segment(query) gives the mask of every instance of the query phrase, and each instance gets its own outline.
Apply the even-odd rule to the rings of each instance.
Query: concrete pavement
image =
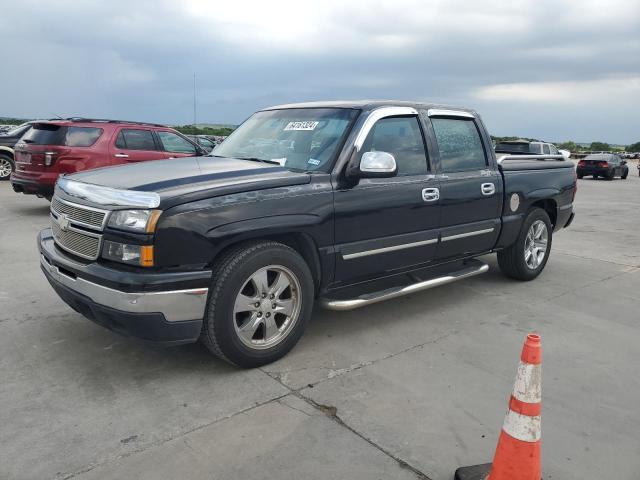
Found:
[[[634,164],[626,181],[580,180],[574,225],[554,237],[552,256],[543,275],[534,282],[520,283],[502,277],[492,256],[487,259],[492,269],[486,275],[352,312],[330,312],[317,309],[302,341],[286,358],[259,370],[241,371],[215,360],[199,344],[163,350],[119,336],[88,322],[58,299],[39,270],[34,235],[48,223],[46,200],[14,194],[7,183],[0,183],[0,429],[0,479],[74,478],[323,478],[407,478],[451,479],[456,467],[491,461],[525,333],[535,329],[543,336],[543,470],[545,478],[566,479],[601,478],[636,479],[640,473],[640,418],[634,408],[640,389],[636,369],[640,356],[637,304],[640,293],[640,182]]]

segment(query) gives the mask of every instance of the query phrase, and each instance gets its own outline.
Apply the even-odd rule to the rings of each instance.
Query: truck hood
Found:
[[[310,174],[294,172],[278,165],[238,159],[206,156],[208,157],[189,157],[165,160],[149,161],[119,166],[102,168],[78,173],[65,177],[75,181],[118,189],[153,192],[159,193],[163,205],[183,203],[210,196],[215,196],[256,189],[262,189],[304,184],[310,182]]]

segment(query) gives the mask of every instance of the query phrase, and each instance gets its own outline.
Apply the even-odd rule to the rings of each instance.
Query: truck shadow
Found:
[[[45,202],[44,204],[40,205],[19,205],[21,206],[14,205],[11,209],[13,213],[19,216],[26,217],[46,217],[49,215],[50,207],[49,203]]]

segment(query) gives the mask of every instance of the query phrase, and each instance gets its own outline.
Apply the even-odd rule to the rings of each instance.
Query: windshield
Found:
[[[352,109],[322,108],[307,108],[305,109],[283,109],[257,112],[240,126],[222,143],[213,150],[213,156],[260,160],[278,163],[286,168],[297,171],[317,171],[328,172],[341,144],[348,133],[351,123],[360,111]]]

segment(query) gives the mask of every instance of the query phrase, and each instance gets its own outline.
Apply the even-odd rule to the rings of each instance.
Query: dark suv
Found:
[[[626,179],[628,175],[629,171],[626,160],[624,160],[616,154],[592,154],[579,161],[576,170],[578,179],[591,175],[595,179],[601,177],[612,181],[617,175],[622,179]]]
[[[56,181],[60,175],[108,166],[152,160],[201,155],[205,154],[204,150],[197,144],[171,128],[162,125],[127,121],[71,118],[60,120],[53,120],[33,123],[28,131],[15,146],[15,170],[11,176],[11,181],[14,191],[51,198]]]

